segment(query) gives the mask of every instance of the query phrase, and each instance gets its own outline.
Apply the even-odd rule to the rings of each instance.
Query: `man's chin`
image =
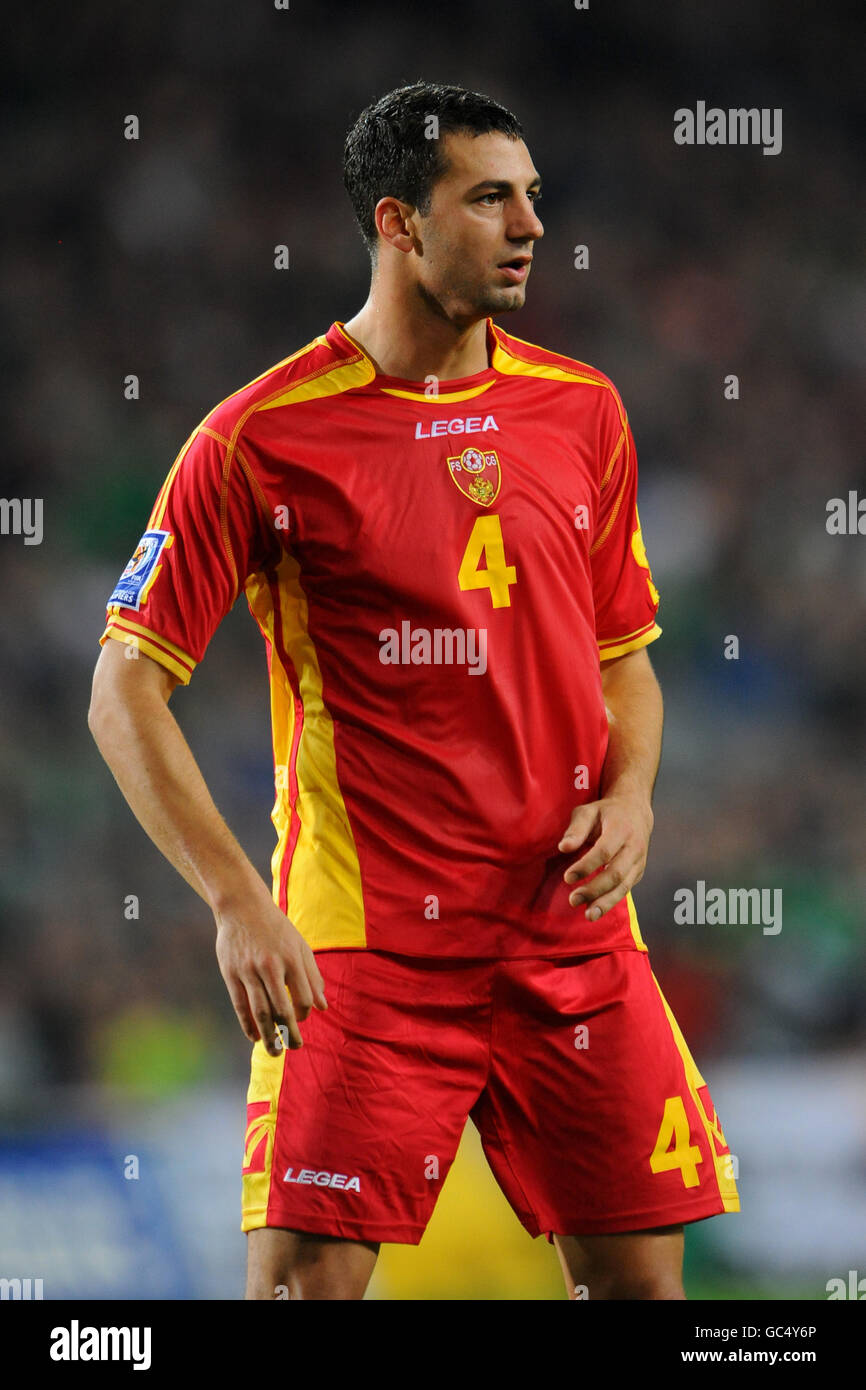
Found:
[[[523,307],[525,301],[526,289],[525,285],[521,284],[501,289],[491,290],[484,298],[484,302],[481,307],[486,315],[501,313],[517,310]]]

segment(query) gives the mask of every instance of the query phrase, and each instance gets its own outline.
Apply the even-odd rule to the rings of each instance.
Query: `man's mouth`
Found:
[[[516,283],[523,281],[527,276],[532,259],[532,255],[520,255],[500,264],[498,268]]]

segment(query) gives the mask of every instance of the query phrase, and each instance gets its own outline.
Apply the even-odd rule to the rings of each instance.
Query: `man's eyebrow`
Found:
[[[468,197],[484,189],[488,189],[506,193],[511,191],[515,186],[513,182],[508,180],[492,178],[480,181],[466,192]],[[540,188],[542,181],[540,175],[535,175],[526,186],[527,190],[534,187]]]

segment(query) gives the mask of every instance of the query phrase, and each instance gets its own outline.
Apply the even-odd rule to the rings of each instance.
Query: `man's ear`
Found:
[[[377,229],[383,241],[404,254],[414,250],[418,242],[417,235],[410,222],[417,209],[412,205],[392,197],[384,197],[377,202],[374,217]]]

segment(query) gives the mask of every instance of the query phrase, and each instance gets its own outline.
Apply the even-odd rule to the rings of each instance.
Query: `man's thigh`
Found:
[[[243,1231],[273,1229],[376,1245],[380,1242],[418,1244],[458,1147],[468,1113],[483,1086],[487,1071],[491,966],[413,960],[373,951],[317,952],[329,1000],[328,1011],[314,1011],[303,1026],[304,1047],[270,1058],[260,1042],[253,1049],[243,1176]]]
[[[259,1228],[248,1232],[246,1299],[253,1300],[309,1299],[316,1300],[359,1300],[363,1297],[374,1269],[379,1249],[379,1243],[348,1240],[277,1228]]]
[[[671,1243],[640,1235],[739,1208],[730,1155],[708,1089],[653,976],[646,951],[618,951],[586,957],[509,962],[501,966],[493,1011],[490,1077],[473,1113],[491,1169],[517,1215],[530,1234],[579,1238],[621,1236],[653,1252]]]
[[[564,1277],[568,1296],[572,1300],[681,1300],[685,1298],[682,1280],[684,1239],[682,1224],[653,1230],[597,1236],[553,1236]]]

